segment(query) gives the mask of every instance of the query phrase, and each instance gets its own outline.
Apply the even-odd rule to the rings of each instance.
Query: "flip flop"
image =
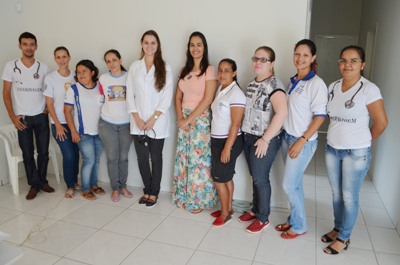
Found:
[[[74,196],[74,190],[72,188],[68,188],[65,193],[65,198],[70,198],[71,200]]]

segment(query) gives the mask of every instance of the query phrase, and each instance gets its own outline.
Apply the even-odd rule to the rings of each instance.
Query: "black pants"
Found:
[[[144,194],[152,195],[157,197],[159,193],[162,174],[162,170],[163,162],[162,153],[165,139],[154,139],[147,137],[143,140],[143,135],[133,135],[133,140],[135,147],[136,152],[138,159],[138,164],[140,173],[143,181],[144,187]],[[150,166],[150,161],[151,159],[151,169]]]
[[[25,116],[26,127],[23,131],[18,130],[18,135],[19,145],[22,151],[24,165],[28,182],[30,186],[40,190],[44,184],[48,183],[47,178],[46,180],[49,157],[48,151],[50,138],[49,122],[48,115],[42,113],[34,116]],[[37,165],[36,167],[34,156],[34,137],[37,151]]]

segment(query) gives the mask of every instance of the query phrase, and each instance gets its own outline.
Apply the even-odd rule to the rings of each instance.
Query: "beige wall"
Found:
[[[116,1],[104,0],[34,0],[0,0],[0,32],[2,37],[0,53],[0,67],[10,60],[20,57],[20,52],[17,47],[19,34],[24,31],[30,31],[37,36],[39,47],[35,57],[49,64],[51,69],[55,70],[52,52],[58,45],[64,45],[70,50],[72,57],[71,68],[81,59],[86,58],[93,60],[103,73],[107,69],[102,59],[103,53],[110,48],[118,49],[121,53],[126,67],[139,58],[141,33],[149,29],[154,29],[160,34],[164,58],[171,64],[175,77],[184,63],[187,39],[191,32],[198,30],[203,32],[208,40],[211,63],[216,66],[220,59],[230,57],[238,62],[238,75],[241,86],[245,87],[247,83],[253,76],[250,59],[255,49],[263,44],[274,48],[277,56],[275,67],[277,75],[286,83],[295,71],[292,62],[292,53],[294,44],[306,35],[307,13],[308,0],[254,0],[250,1],[214,0],[197,1],[177,0],[160,1],[150,0],[120,0]],[[175,150],[176,136],[174,107],[170,108],[173,114],[171,136],[165,143],[164,154],[164,171],[162,183],[162,190],[171,190]],[[250,180],[243,156],[239,158],[237,169],[235,198],[249,200],[251,196]],[[131,147],[128,184],[135,186],[142,186],[133,149]],[[2,103],[0,104],[0,125],[10,123]],[[0,167],[6,169],[4,150],[0,142]],[[107,180],[105,160],[103,155],[100,179]],[[277,165],[273,170],[274,175],[280,175],[282,164],[279,156]],[[17,13],[15,7],[16,2],[23,4],[23,13]],[[7,170],[1,170],[0,179],[6,178]]]

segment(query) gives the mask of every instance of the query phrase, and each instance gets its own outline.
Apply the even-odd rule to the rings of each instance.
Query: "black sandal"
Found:
[[[328,235],[328,234],[329,233],[325,234],[321,237],[321,241],[325,243],[329,243],[334,241],[334,238],[330,238]],[[333,228],[333,230],[339,233],[339,230],[335,228]]]
[[[338,251],[332,248],[331,246],[333,243],[332,244],[328,246],[328,247],[324,249],[324,251],[326,254],[335,255],[339,254],[340,251]],[[344,250],[347,250],[350,243],[350,239],[348,240],[343,240],[339,238],[336,238],[336,241],[338,241],[345,245]],[[330,253],[326,251],[327,249],[330,250]]]

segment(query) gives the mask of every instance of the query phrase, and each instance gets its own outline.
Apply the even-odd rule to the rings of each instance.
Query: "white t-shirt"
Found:
[[[283,82],[275,76],[270,76],[270,77],[258,83],[254,78],[248,85],[245,93],[246,97],[246,106],[242,126],[242,130],[247,133],[259,136],[262,136],[267,129],[275,113],[270,99],[273,95],[275,93],[280,91],[285,92]],[[277,135],[281,132],[279,131]]]
[[[67,90],[64,103],[67,105],[74,107],[74,123],[76,128],[81,135],[85,134],[92,135],[98,135],[98,123],[100,118],[101,108],[104,102],[104,96],[98,82],[96,82],[93,88],[87,88],[78,82],[74,85],[73,85]]]
[[[297,75],[291,78],[291,82],[288,87],[287,99],[288,103],[288,116],[285,120],[284,124],[284,128],[288,134],[296,137],[300,137],[305,133],[312,122],[315,116],[326,116],[326,108],[328,97],[328,90],[323,80],[312,71],[305,77],[295,83],[295,78]],[[318,136],[318,132],[315,132],[308,140],[315,140]]]
[[[109,72],[100,76],[99,81],[104,91],[105,97],[105,102],[102,108],[101,114],[101,118],[105,121],[112,124],[120,125],[124,124],[128,124],[130,120],[129,113],[127,112],[126,99],[126,84],[127,72],[123,72],[120,76],[114,76]]]
[[[168,137],[170,133],[169,131],[170,121],[169,108],[171,104],[173,95],[173,87],[172,70],[168,63],[165,63],[166,71],[166,83],[163,89],[159,93],[155,87],[155,79],[154,75],[155,69],[154,64],[148,72],[143,58],[142,60],[136,61],[130,66],[127,79],[127,107],[129,113],[137,112],[141,119],[145,122],[153,116],[155,111],[159,111],[162,112],[155,124],[153,128],[156,134],[155,138],[153,131],[147,131],[147,135],[152,138],[161,139]],[[131,134],[136,135],[143,133],[136,124],[131,114],[130,130]]]
[[[8,62],[5,67],[3,72],[2,79],[12,83],[11,91],[13,100],[13,108],[15,115],[22,115],[33,116],[42,113],[45,107],[45,97],[43,96],[44,84],[43,82],[46,75],[50,72],[48,67],[46,64],[36,60],[32,66],[28,68],[19,59],[17,60]]]
[[[362,77],[355,85],[345,92],[342,92],[342,79],[333,83],[329,87],[329,100],[327,108],[328,114],[330,119],[330,123],[328,128],[327,139],[329,145],[336,149],[357,149],[371,146],[371,139],[372,139],[369,126],[370,116],[366,106],[382,98],[379,88],[373,83],[363,77]],[[350,103],[352,98],[354,106],[350,108],[345,107],[346,102]]]
[[[64,101],[66,92],[71,85],[75,83],[74,75],[75,77],[75,71],[71,71],[70,76],[66,77],[61,76],[56,70],[46,76],[44,80],[44,90],[43,95],[50,98],[53,98],[55,111],[57,118],[61,124],[66,124],[64,112]],[[51,124],[54,124],[54,120],[50,117]]]
[[[211,106],[212,112],[211,133],[211,137],[216,138],[228,138],[229,132],[231,125],[231,107],[245,107],[246,102],[246,98],[243,92],[234,80],[228,87],[221,91],[222,86],[219,87],[214,100]],[[240,127],[237,135],[240,135],[242,132]]]

